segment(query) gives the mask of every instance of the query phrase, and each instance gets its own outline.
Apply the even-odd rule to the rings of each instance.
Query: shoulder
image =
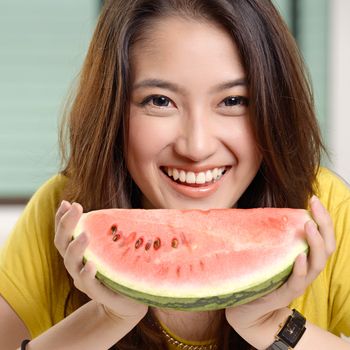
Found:
[[[24,211],[23,216],[29,220],[32,225],[44,227],[53,225],[54,221],[55,214],[61,200],[63,190],[64,190],[67,179],[64,175],[57,174],[46,181],[34,194],[30,200]]]
[[[12,307],[34,337],[51,327],[53,322],[61,319],[64,311],[65,299],[70,287],[68,278],[61,258],[54,245],[54,232],[55,214],[61,198],[67,179],[61,175],[55,175],[43,184],[32,197],[0,250],[0,293],[7,302]]]
[[[16,235],[20,235],[22,242],[25,236],[29,236],[31,241],[35,237],[42,239],[47,236],[43,232],[52,232],[54,227],[54,220],[56,211],[61,199],[63,190],[67,181],[66,177],[60,174],[57,174],[46,181],[33,195],[27,204],[25,208],[12,231],[11,236],[15,237]]]
[[[337,246],[335,251],[329,259],[325,269],[321,275],[321,279],[325,284],[323,287],[326,294],[327,305],[331,305],[331,310],[328,309],[328,328],[335,334],[347,333],[350,326],[350,301],[349,297],[350,289],[350,281],[348,277],[350,274],[350,266],[349,262],[350,256],[350,191],[349,186],[344,179],[330,170],[321,167],[317,178],[318,196],[326,207],[331,216],[333,223]],[[320,284],[315,293],[319,294],[322,287]],[[337,316],[329,318],[329,314]]]
[[[321,167],[318,172],[316,181],[317,185],[319,188],[319,192],[326,190],[330,190],[334,191],[339,194],[339,192],[340,192],[346,196],[350,197],[350,185],[341,176],[337,174],[333,171],[327,168],[323,167]],[[321,196],[324,193],[320,193]]]
[[[332,219],[337,244],[337,248],[330,261],[339,265],[339,261],[344,261],[350,258],[349,252],[350,242],[350,190],[347,183],[339,176],[330,170],[321,167],[317,179],[317,194],[323,204],[329,213]]]
[[[317,175],[316,184],[316,194],[327,209],[331,214],[333,216],[337,214],[341,208],[347,207],[350,211],[350,188],[348,183],[338,175],[332,171],[326,168],[320,168]]]
[[[2,263],[12,272],[13,266],[22,267],[22,261],[26,263],[30,262],[30,265],[36,266],[37,272],[44,268],[41,264],[45,261],[47,263],[56,257],[56,250],[53,243],[55,216],[58,204],[61,198],[61,193],[64,188],[65,178],[61,175],[55,175],[43,184],[35,193],[30,200],[13,228],[1,250],[0,259],[0,267]]]
[[[36,192],[33,196],[31,200],[35,201],[44,198],[54,198],[58,200],[61,196],[61,194],[67,182],[67,178],[63,175],[61,174],[57,174],[52,177],[45,182]]]
[[[316,193],[332,218],[337,241],[342,242],[347,242],[346,245],[350,247],[350,237],[349,233],[350,227],[350,190],[348,184],[341,177],[330,170],[325,168],[321,168],[318,173],[316,187],[317,188]]]
[[[343,284],[344,273],[349,274],[350,272],[350,264],[348,263],[350,256],[349,250],[350,244],[350,190],[346,182],[340,177],[330,170],[324,168],[320,170],[318,177],[318,193],[319,197],[329,213],[332,219],[337,246],[329,261],[328,268],[328,275],[333,277],[337,276],[339,283]],[[350,281],[346,289],[349,293],[350,289]],[[348,312],[350,312],[350,304],[349,308]]]
[[[62,198],[62,193],[64,189],[67,182],[67,178],[61,174],[57,174],[46,181],[34,194],[29,201],[25,211],[45,213],[55,212]]]

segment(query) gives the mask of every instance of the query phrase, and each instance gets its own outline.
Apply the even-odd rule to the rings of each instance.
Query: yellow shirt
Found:
[[[0,293],[16,312],[26,325],[32,337],[35,337],[64,318],[64,303],[70,287],[65,269],[60,256],[53,244],[55,211],[59,204],[60,193],[65,184],[65,177],[57,175],[44,184],[31,199],[8,239],[0,252]],[[337,244],[337,249],[328,262],[326,267],[303,295],[293,302],[291,306],[296,308],[304,314],[309,321],[338,335],[341,333],[350,336],[350,191],[347,187],[337,176],[325,169],[321,169],[318,178],[319,192],[317,194],[332,216],[335,228]]]

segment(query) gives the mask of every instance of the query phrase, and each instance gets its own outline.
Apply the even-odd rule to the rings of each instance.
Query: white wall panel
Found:
[[[332,0],[331,4],[330,57],[330,78],[328,83],[330,86],[330,93],[328,97],[330,102],[329,117],[330,148],[334,170],[343,177],[350,183],[350,22],[349,18],[350,12],[350,0]]]

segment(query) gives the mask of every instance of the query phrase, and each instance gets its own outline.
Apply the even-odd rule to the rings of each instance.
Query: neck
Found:
[[[224,316],[223,311],[213,311],[195,312],[171,310],[159,309],[154,308],[153,312],[157,320],[164,324],[171,332],[180,337],[190,341],[201,341],[216,338],[219,328]]]

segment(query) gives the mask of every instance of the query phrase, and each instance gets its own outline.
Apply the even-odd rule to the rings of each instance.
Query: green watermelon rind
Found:
[[[279,274],[259,286],[255,286],[245,290],[219,296],[201,297],[194,298],[190,297],[186,298],[175,298],[148,294],[128,288],[115,282],[98,272],[96,276],[102,283],[111,289],[124,295],[139,301],[150,306],[175,309],[180,310],[204,311],[222,309],[235,306],[246,303],[267,294],[282,285],[283,283],[288,277],[292,269],[292,265]]]
[[[281,286],[288,278],[292,271],[294,263],[292,263],[280,272],[262,283],[254,285],[245,289],[226,294],[204,297],[173,297],[157,295],[135,290],[115,282],[102,273],[97,270],[96,278],[107,287],[114,291],[148,305],[155,307],[192,311],[203,311],[223,309],[244,304],[259,298],[271,292]],[[304,252],[308,253],[308,248],[306,248]],[[83,261],[87,261],[85,257]]]

